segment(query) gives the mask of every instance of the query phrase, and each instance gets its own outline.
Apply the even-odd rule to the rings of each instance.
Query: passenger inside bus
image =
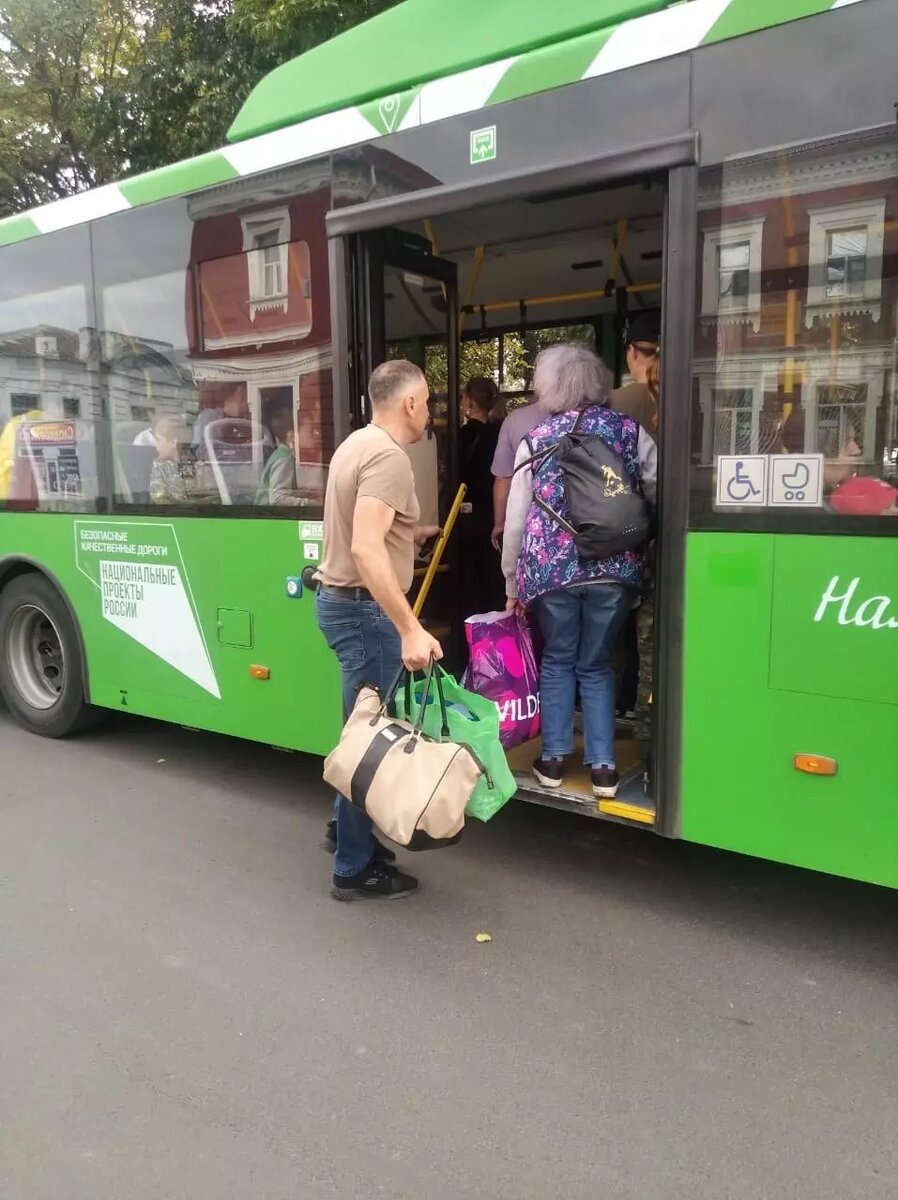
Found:
[[[502,608],[505,601],[505,591],[499,555],[492,545],[493,513],[492,465],[499,437],[504,410],[495,381],[475,376],[468,380],[461,398],[461,413],[465,422],[459,432],[459,453],[460,481],[466,485],[466,497],[457,525],[461,587],[470,613],[486,613]]]
[[[454,346],[461,378],[488,377],[509,409],[498,435],[491,469],[494,483],[492,545],[501,550],[515,459],[522,439],[546,417],[535,400],[534,370],[540,352],[556,344],[579,343],[593,348],[609,367],[608,389],[618,382],[622,405],[638,404],[656,438],[664,188],[659,179],[611,188],[504,202],[383,231],[385,257],[398,245],[406,258],[420,256],[421,267],[392,268],[384,272],[384,333],[388,357],[406,357],[423,367],[434,397],[448,395],[447,365],[452,353],[443,282],[428,274],[428,257],[440,260],[442,273],[456,271],[461,336]],[[636,739],[637,729],[651,737],[651,645],[645,644],[643,682],[632,687],[628,708],[640,709],[639,695],[645,695],[646,719],[615,723],[616,684],[612,645],[597,663],[602,686],[610,692],[610,713],[601,724],[605,745],[596,756],[593,734],[596,724],[590,696],[579,695],[576,669],[565,678],[573,683],[571,727],[561,745],[541,745],[539,738],[508,751],[512,770],[533,783],[533,763],[543,752],[570,752],[563,770],[547,789],[561,803],[620,803],[651,808],[644,792],[648,751]],[[423,612],[424,623],[445,649],[447,668],[459,675],[469,661],[463,623],[468,616],[502,606],[486,603],[471,582],[463,516],[458,516],[445,561],[433,581]],[[651,595],[636,613],[638,595],[631,588],[623,616],[630,619],[629,652],[631,676],[638,680],[635,619],[641,619],[644,638],[652,638]],[[460,420],[457,406],[432,403],[439,454],[439,478],[448,480],[450,453],[447,422]],[[590,727],[590,757],[610,760],[593,764],[609,773],[596,781],[581,765],[587,723]],[[476,433],[470,420],[459,432],[457,481],[472,482],[465,472],[465,441]],[[441,488],[439,519],[445,520],[453,489]],[[557,772],[553,765],[542,772],[544,779]]]
[[[506,516],[502,563],[510,609],[525,606],[536,618],[543,645],[540,673],[542,748],[532,767],[535,778],[544,788],[559,789],[564,781],[565,760],[574,752],[574,712],[578,685],[583,713],[585,766],[589,769],[592,792],[597,798],[615,798],[620,780],[615,754],[615,684],[612,656],[617,636],[638,600],[645,573],[645,546],[595,559],[581,557],[573,540],[550,513],[564,507],[564,483],[557,457],[549,455],[534,472],[527,464],[532,457],[555,444],[577,424],[584,434],[598,437],[619,454],[632,486],[654,503],[658,455],[654,439],[635,422],[609,407],[613,376],[593,351],[580,344],[561,344],[542,350],[536,362],[533,384],[542,421],[522,442],[517,453]],[[538,506],[531,504],[535,493],[541,498]]]
[[[625,347],[626,363],[631,379],[630,383],[615,390],[612,394],[611,407],[618,411],[631,416],[645,429],[654,436],[658,427],[658,415],[656,397],[649,386],[649,379],[658,358],[660,338],[660,311],[636,313],[630,323]]]
[[[269,427],[275,441],[275,447],[265,462],[254,502],[259,505],[299,505],[304,503],[297,488],[297,467],[295,455],[295,434],[293,413],[290,409],[281,408],[274,411],[269,418]]]
[[[164,417],[157,421],[153,429],[156,452],[156,457],[151,467],[149,483],[149,494],[151,502],[155,504],[185,503],[189,500],[188,489],[189,470],[183,461],[183,451],[188,440],[187,430],[171,418]]]

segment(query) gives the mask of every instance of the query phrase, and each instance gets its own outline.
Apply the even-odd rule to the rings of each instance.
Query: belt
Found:
[[[348,587],[319,584],[319,591],[328,594],[342,598],[357,601],[372,601],[375,599],[369,591],[363,587]]]

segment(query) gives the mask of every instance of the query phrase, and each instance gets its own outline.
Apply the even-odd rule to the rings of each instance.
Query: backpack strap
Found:
[[[587,410],[586,408],[581,408],[573,425],[559,440],[545,447],[514,468],[513,475],[523,468],[528,466],[541,465],[557,448],[562,438],[578,432],[583,418]],[[528,434],[524,439],[532,453],[532,445]],[[596,406],[591,404],[587,408]]]

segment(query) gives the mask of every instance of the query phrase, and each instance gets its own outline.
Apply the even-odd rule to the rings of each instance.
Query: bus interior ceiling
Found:
[[[580,190],[572,194],[506,200],[502,203],[407,223],[401,231],[428,243],[432,253],[457,265],[462,338],[468,340],[489,332],[543,328],[569,323],[587,323],[617,314],[617,287],[626,288],[630,311],[659,306],[665,188],[662,181],[648,179],[616,188]],[[443,329],[438,287],[425,283],[431,307],[414,304],[406,288],[388,294],[386,308],[389,340],[441,338]]]
[[[488,342],[501,334],[543,333],[528,350],[556,341],[594,336],[597,350],[618,377],[626,368],[623,356],[623,320],[628,313],[660,308],[664,227],[665,179],[646,179],[611,188],[507,201],[485,207],[413,221],[394,231],[407,245],[456,264],[458,290],[461,388],[477,359],[463,352],[470,342]],[[449,419],[458,419],[456,408],[445,393],[446,295],[444,284],[394,267],[384,273],[385,350],[390,357],[409,357],[426,369],[431,386],[441,484],[449,483],[445,431]],[[466,658],[462,622],[470,613],[456,578],[452,552],[424,609],[426,624],[444,641],[450,667],[458,670]],[[508,757],[530,799],[577,811],[597,811],[587,769],[579,766],[581,740],[578,715],[577,747],[561,791],[543,791],[530,774],[530,763],[539,753],[538,741],[514,749]],[[643,772],[629,722],[618,722],[617,756],[622,781],[617,800],[600,805],[605,816],[652,824],[655,812],[643,789]],[[529,397],[529,371],[515,379],[501,353],[495,356],[502,390],[512,405]],[[442,486],[438,508],[444,516],[451,498],[450,488]]]

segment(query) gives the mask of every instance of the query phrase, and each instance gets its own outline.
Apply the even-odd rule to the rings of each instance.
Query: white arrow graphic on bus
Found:
[[[173,565],[157,566],[100,560],[101,603],[104,618],[217,698],[220,693],[205,646],[202,642],[178,567]]]
[[[99,591],[103,618],[213,696],[222,698],[199,621],[175,530],[171,524],[111,522],[75,522],[76,559],[78,568]]]

